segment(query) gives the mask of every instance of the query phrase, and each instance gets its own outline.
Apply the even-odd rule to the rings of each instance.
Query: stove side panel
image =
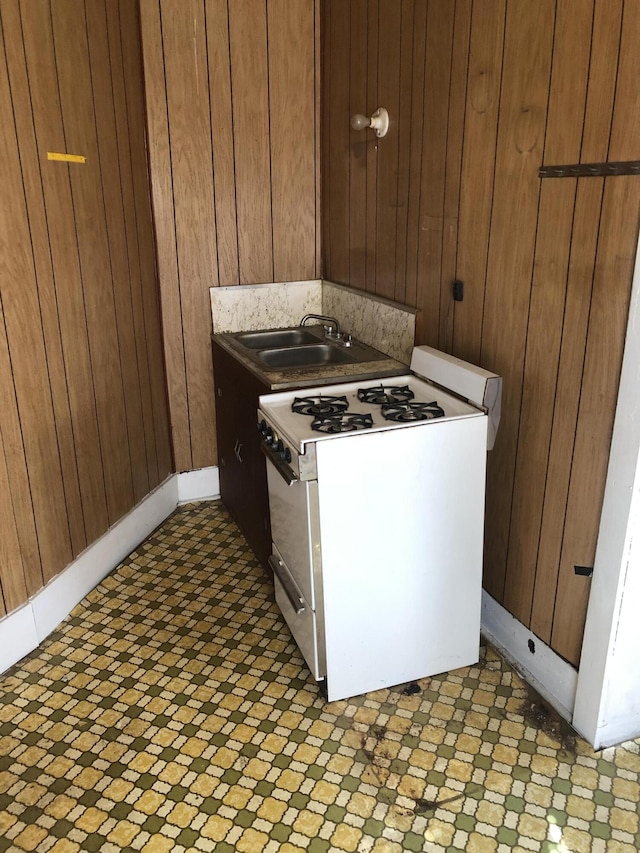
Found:
[[[320,530],[322,559],[328,695],[331,701],[410,681],[477,662],[479,652],[487,418],[482,416],[395,430],[347,436],[317,445]]]

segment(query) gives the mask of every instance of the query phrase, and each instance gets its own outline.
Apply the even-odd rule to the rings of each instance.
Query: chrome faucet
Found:
[[[300,326],[304,326],[308,320],[314,319],[320,321],[325,327],[327,337],[331,338],[340,339],[342,337],[337,319],[326,316],[314,314],[305,314],[300,322]]]

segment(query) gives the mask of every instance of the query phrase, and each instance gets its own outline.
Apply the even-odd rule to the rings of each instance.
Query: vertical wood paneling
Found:
[[[87,162],[78,168],[68,168],[89,337],[91,358],[109,522],[114,523],[133,505],[133,489],[130,450],[128,439],[121,357],[114,298],[114,275],[108,242],[91,85],[85,15],[76,0],[51,0],[53,38],[56,55],[66,150],[87,156]]]
[[[234,164],[233,129],[228,9],[226,0],[206,0],[206,15],[209,70],[209,91],[212,126],[218,268],[220,285],[225,286],[239,283],[238,238]]]
[[[0,441],[0,593],[0,616],[16,608],[26,600],[28,595],[23,569],[20,545],[14,507],[11,497],[10,485],[4,448]]]
[[[125,227],[114,97],[112,79],[104,74],[104,69],[110,67],[110,60],[106,8],[100,4],[88,4],[86,8],[89,69],[95,113],[96,139],[106,230],[106,248],[111,265],[111,274],[124,399],[126,424],[134,500],[139,502],[149,491],[149,462],[146,448],[138,358],[133,312],[127,240]]]
[[[52,163],[46,160],[46,151],[66,151],[57,81],[50,71],[56,66],[48,4],[41,2],[31,4],[20,4],[21,25],[12,17],[11,29],[20,44],[23,38],[43,195],[60,324],[72,424],[87,542],[94,541],[109,525],[98,425],[87,324],[70,185],[69,167]],[[7,8],[3,4],[2,13],[4,23]]]
[[[234,146],[235,158],[237,214],[240,278],[243,283],[256,283],[273,281],[273,227],[272,218],[268,57],[266,8],[264,0],[246,0],[241,4],[229,3],[229,21],[233,103],[234,135],[243,142]]]
[[[156,445],[157,475],[152,481],[160,484],[174,469],[167,402],[167,388],[159,295],[154,222],[152,218],[147,155],[146,109],[141,60],[141,25],[137,7],[126,0],[119,0],[120,36],[123,52],[123,68],[128,127],[127,140],[132,171],[133,205],[131,212],[134,216],[138,247],[137,261],[140,271],[142,309],[144,314],[144,331],[140,328],[141,345],[147,353],[148,377],[143,373],[143,386],[148,385],[153,417],[153,436]],[[147,429],[148,443],[152,439],[151,431]]]
[[[503,75],[492,217],[487,267],[480,364],[501,373],[504,380],[503,413],[500,426],[500,437],[489,459],[485,562],[485,586],[491,594],[502,600],[505,575],[515,459],[521,399],[521,386],[534,250],[534,237],[538,211],[539,183],[536,170],[542,159],[552,43],[554,4],[550,1],[524,7],[508,4],[505,35],[504,66],[514,70],[508,75]]]
[[[403,0],[402,7],[400,45],[399,101],[398,124],[398,156],[397,175],[398,191],[396,215],[395,238],[394,300],[404,301],[406,281],[408,212],[412,130],[412,78],[415,17],[415,0]]]
[[[455,12],[449,96],[449,109],[446,148],[445,185],[440,308],[439,348],[450,353],[453,347],[453,330],[456,304],[451,298],[451,283],[455,280],[457,272],[458,228],[461,182],[461,167],[464,131],[464,121],[467,78],[469,62],[469,48],[472,0],[457,0],[455,7]]]
[[[453,353],[459,357],[478,364],[480,355],[488,248],[495,175],[495,166],[505,21],[505,0],[474,0],[471,27],[461,182],[463,189],[460,203],[458,244],[457,277],[465,283],[465,299],[455,306]]]
[[[349,116],[364,112],[367,108],[367,45],[368,5],[366,0],[354,0],[350,5],[350,55],[349,78]],[[349,240],[350,252],[349,277],[351,286],[362,289],[366,288],[367,221],[366,217],[367,207],[366,203],[349,205]],[[366,134],[350,130],[349,191],[350,197],[366,200],[367,162],[368,147]]]
[[[308,107],[314,103],[314,53],[310,50],[291,50],[292,45],[312,45],[314,38],[314,6],[306,0],[269,0],[267,7],[270,140],[271,144],[271,201],[273,225],[273,260],[275,280],[312,279],[315,271],[315,124],[308,113]]]
[[[522,408],[515,475],[508,562],[519,567],[519,571],[508,573],[505,586],[504,605],[521,621],[526,623],[530,620],[547,471],[540,461],[548,455],[554,408],[548,402],[555,399],[576,188],[576,181],[544,181],[541,190],[532,290],[526,339]],[[592,26],[592,1],[565,0],[557,5],[552,74],[544,154],[545,162],[571,163],[579,160],[589,64]]]
[[[552,432],[548,454],[547,477],[531,615],[531,627],[545,641],[550,642],[556,611],[555,604],[575,440],[590,308],[604,185],[603,179],[578,180],[561,347],[558,368]],[[592,40],[586,106],[580,159],[584,162],[607,160],[617,71],[622,13],[622,3],[596,2],[593,15]],[[585,530],[585,535],[592,536],[592,531]],[[557,615],[562,620],[563,615],[560,609]]]
[[[376,239],[368,241],[367,267],[395,276],[394,297],[420,307],[418,342],[430,342],[504,376],[503,416],[496,446],[489,457],[486,523],[485,587],[498,601],[567,659],[578,662],[590,580],[574,574],[574,565],[592,565],[605,477],[637,230],[638,178],[540,181],[537,172],[541,163],[635,159],[640,156],[634,43],[640,38],[640,6],[620,0],[552,0],[526,5],[515,0],[415,1],[412,60],[407,57],[405,3],[370,0],[359,14],[382,23],[386,41],[367,38],[367,86],[379,94],[383,67],[389,103],[397,81],[395,140],[386,138],[366,165],[366,181],[352,179],[345,198],[343,171],[358,160],[332,125],[323,124],[323,149],[331,151],[326,195],[336,194],[345,210],[366,205],[368,223],[375,222]],[[327,27],[325,83],[335,102],[347,88],[342,63],[351,61],[350,89],[364,86],[356,71],[365,63],[342,53],[353,51],[358,38],[346,42],[335,23]],[[333,228],[325,275],[359,287],[359,231]],[[453,304],[450,287],[454,277],[464,281],[464,300]],[[384,170],[387,149],[399,152],[395,174]],[[368,274],[365,288],[378,293],[385,285]],[[375,209],[363,188],[377,185]],[[395,233],[389,234],[392,206],[396,206]],[[395,250],[393,271],[386,268],[390,247]],[[410,145],[405,132],[406,110],[410,110]],[[393,60],[398,31],[403,48]]]
[[[158,265],[162,307],[163,334],[172,441],[175,464],[178,472],[192,468],[191,443],[186,378],[184,339],[175,227],[175,212],[172,181],[172,162],[170,148],[161,18],[159,0],[149,0],[140,5],[141,25],[143,37],[147,121],[149,128],[149,157],[152,177],[151,181]]]
[[[624,4],[620,48],[620,58],[616,86],[616,96],[608,155],[611,160],[635,159],[638,152],[640,133],[640,94],[637,84],[637,70],[634,51],[637,45],[637,37],[640,30],[640,4],[636,2]],[[626,186],[631,186],[631,182],[624,182]]]
[[[421,200],[419,220],[418,269],[418,306],[422,311],[421,331],[424,342],[433,346],[438,346],[440,323],[440,305],[445,179],[445,167],[447,148],[448,98],[439,93],[449,93],[454,13],[454,5],[444,0],[429,0],[427,26],[424,108],[424,125],[422,148]]]
[[[32,109],[18,109],[13,111],[17,135],[20,142],[20,157],[25,198],[29,217],[31,241],[50,381],[73,553],[78,554],[87,544],[74,435],[74,424],[71,416],[70,397],[66,377],[66,369],[48,233]],[[17,37],[7,41],[7,63],[13,100],[18,104],[30,104],[30,94],[22,39]],[[16,1],[4,4],[2,11],[7,32],[21,33],[20,11]]]
[[[16,529],[22,560],[22,576],[14,577],[12,571],[5,577],[3,568],[2,582],[8,608],[12,599],[15,607],[40,588],[44,581],[40,556],[34,510],[30,489],[26,455],[22,437],[3,310],[0,295],[0,397],[3,403],[0,413],[0,426],[9,490],[12,502]],[[3,514],[1,533],[9,542],[12,535],[12,518]]]
[[[640,219],[640,187],[637,177],[606,179],[596,261],[578,419],[552,633],[552,645],[565,657],[575,663],[579,661],[589,588],[574,571],[574,565],[593,565],[609,455],[607,450],[611,440],[625,336],[629,301]],[[610,160],[636,159],[640,144],[640,95],[637,84],[636,47],[640,24],[640,4],[624,4],[615,102],[609,149]]]
[[[140,245],[138,238],[138,225],[149,219],[149,214],[138,217],[136,213],[134,186],[134,171],[132,163],[123,50],[120,32],[121,26],[118,3],[111,2],[106,5],[106,25],[105,34],[108,42],[109,60],[112,76],[112,90],[118,163],[119,189],[122,196],[122,217],[126,250],[127,271],[131,284],[131,306],[133,321],[133,342],[139,377],[139,390],[145,450],[149,482],[159,482],[156,435],[150,385],[149,359],[146,342],[144,299]],[[155,264],[151,263],[151,281],[154,281]],[[134,484],[140,475],[134,478]],[[153,284],[150,289],[155,292]]]
[[[349,248],[343,236],[349,232],[350,211],[349,198],[349,158],[343,154],[348,148],[350,139],[349,110],[349,89],[347,83],[349,79],[350,19],[349,5],[337,0],[328,0],[327,8],[325,65],[330,62],[331,74],[325,85],[322,125],[326,125],[330,132],[325,138],[327,143],[324,149],[324,179],[330,183],[323,193],[326,203],[324,218],[325,246],[332,274],[339,283],[349,281]]]
[[[421,198],[422,148],[424,121],[423,109],[425,78],[425,57],[427,30],[427,2],[417,2],[414,7],[413,60],[411,72],[412,84],[409,171],[409,193],[407,205],[406,260],[406,268],[403,297],[401,297],[402,286],[396,281],[396,299],[411,305],[417,305],[418,254],[419,230],[415,224],[419,219],[420,202]]]
[[[322,189],[321,154],[322,150],[320,133],[322,110],[322,101],[320,64],[322,55],[322,20],[320,12],[320,0],[314,0],[314,123],[315,127],[314,142],[314,167],[315,181],[314,185],[315,201],[315,278],[321,278],[323,274],[322,241],[322,226],[320,204]]]
[[[366,133],[367,154],[366,199],[366,286],[368,290],[375,290],[378,247],[376,240],[377,231],[378,165],[378,150],[377,139],[372,133]],[[379,71],[378,54],[380,42],[380,0],[368,0],[367,13],[367,105],[365,114],[370,116],[380,105],[378,89]],[[333,189],[334,182],[334,169],[340,162],[339,150],[336,166],[323,162],[323,167],[327,172]],[[340,55],[334,50],[333,39],[327,46],[328,52]],[[343,241],[338,233],[335,249],[340,250]],[[332,72],[330,80],[340,79]],[[348,196],[345,203],[350,205],[351,200]],[[329,127],[332,138],[335,132]],[[332,278],[327,273],[325,268],[325,277]],[[333,255],[331,255],[331,264],[333,269]],[[354,204],[358,203],[358,199],[354,199]],[[343,283],[349,283],[346,278]]]
[[[578,181],[567,283],[562,342],[558,366],[552,429],[546,471],[545,503],[543,507],[530,623],[532,630],[546,642],[551,643],[558,575],[575,436],[584,354],[599,226],[603,183],[600,178]]]
[[[153,208],[157,241],[167,379],[175,464],[179,471],[215,464],[216,458],[210,340],[211,322],[209,291],[211,286],[313,278],[321,263],[318,256],[317,81],[318,41],[316,0],[249,0],[240,4],[223,0],[191,0],[182,4],[168,0],[150,0],[140,5]]]
[[[0,358],[2,459],[0,465],[1,513],[0,580],[4,611],[19,606],[159,483],[159,458],[170,458],[164,389],[157,426],[149,409],[144,416],[143,399],[149,400],[149,371],[141,368],[139,353],[147,349],[154,325],[163,385],[158,303],[154,317],[135,317],[134,300],[142,302],[140,291],[143,264],[130,231],[146,218],[150,235],[150,207],[133,206],[134,149],[148,200],[148,182],[144,138],[123,140],[133,119],[128,97],[137,87],[138,126],[144,121],[139,33],[125,75],[121,45],[113,49],[114,28],[109,29],[105,0],[86,5],[80,0],[38,0],[32,3],[8,0],[0,5],[0,168],[4,202],[0,209]],[[87,162],[69,165],[47,159],[47,151],[85,155]],[[155,294],[157,283],[151,242],[151,273],[144,285]],[[129,4],[131,20],[137,21],[137,7]],[[158,444],[165,422],[164,448]],[[109,1],[111,19],[118,6]]]
[[[578,664],[590,587],[574,571],[575,566],[593,566],[609,454],[605,450],[610,445],[622,357],[636,242],[640,223],[640,189],[634,176],[607,181],[604,197],[593,288],[579,412],[574,449],[552,632],[552,645],[563,657]],[[621,246],[629,247],[625,253],[620,252]]]
[[[615,97],[624,0],[595,0],[592,46],[589,76],[587,105],[584,123],[584,132],[581,155],[582,162],[605,161],[608,156],[612,119]]]
[[[386,137],[379,139],[368,129],[359,132],[367,135],[377,152],[376,240],[375,293],[384,297],[393,298],[395,289],[396,231],[398,204],[398,169],[400,118],[400,72],[402,17],[406,5],[401,2],[391,3],[383,1],[379,5],[378,23],[380,35],[378,54],[378,106],[384,106],[389,112],[390,129]]]
[[[13,377],[20,431],[28,475],[43,576],[45,581],[71,559],[71,546],[53,409],[27,211],[20,171],[18,144],[13,122],[3,122],[3,132],[0,141],[0,184],[4,197],[12,202],[0,205],[0,253],[3,275],[1,294],[7,353],[4,363],[11,362],[9,373]],[[5,57],[0,54],[0,115],[11,117],[12,107]],[[37,582],[37,567],[33,566],[29,574]],[[8,396],[4,405],[10,405]]]
[[[207,81],[208,69],[204,9],[201,0],[193,0],[179,4],[162,0],[161,5],[170,148],[171,152],[177,252],[191,441],[191,467],[204,468],[215,456],[215,435],[211,427],[214,417],[212,389],[213,381],[209,340],[211,321],[207,287],[217,283],[216,231],[213,186],[210,110]]]

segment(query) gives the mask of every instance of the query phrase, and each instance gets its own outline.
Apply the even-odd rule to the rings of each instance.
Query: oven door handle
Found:
[[[275,453],[269,446],[262,442],[261,441],[260,446],[262,451],[267,458],[273,465],[288,485],[298,482],[298,478],[295,473],[288,464],[278,457]]]
[[[269,564],[282,586],[296,614],[299,615],[305,611],[305,601],[283,564],[275,555],[271,555],[268,559]]]

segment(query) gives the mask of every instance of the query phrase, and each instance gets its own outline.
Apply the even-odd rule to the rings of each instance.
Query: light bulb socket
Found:
[[[389,118],[388,111],[384,108],[381,107],[376,110],[371,117],[370,121],[370,125],[378,137],[383,137],[387,134],[389,127]]]

